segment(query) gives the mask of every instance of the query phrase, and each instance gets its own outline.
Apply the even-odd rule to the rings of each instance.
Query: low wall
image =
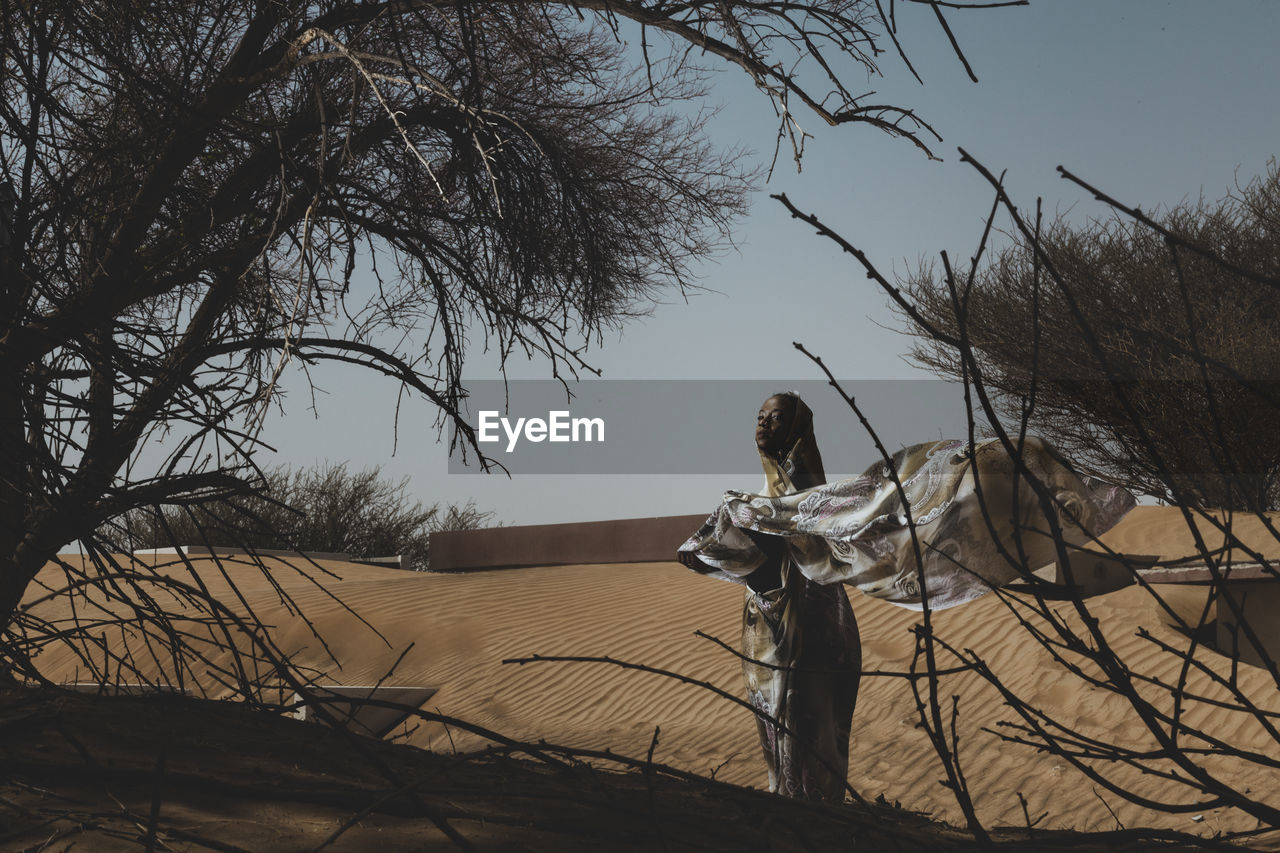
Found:
[[[559,565],[667,561],[674,560],[676,549],[707,519],[705,514],[695,515],[642,518],[559,524],[522,526],[434,533],[430,541],[430,570],[435,571],[459,571],[541,565]]]
[[[175,547],[168,547],[134,550],[134,556],[159,556],[184,554],[191,557],[249,555],[291,558],[296,557],[313,560],[329,560],[381,566],[392,568],[403,568],[402,555],[379,557],[354,557],[346,553],[321,552],[311,551],[302,552],[288,549],[248,548],[236,546],[204,546],[182,545]]]

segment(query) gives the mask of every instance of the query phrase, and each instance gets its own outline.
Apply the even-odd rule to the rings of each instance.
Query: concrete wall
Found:
[[[1222,654],[1255,666],[1266,668],[1269,661],[1280,663],[1280,621],[1275,617],[1280,610],[1280,583],[1272,566],[1253,563],[1235,563],[1230,566],[1226,581],[1217,588],[1219,599],[1209,607],[1210,621],[1217,632],[1211,646]],[[1165,567],[1143,570],[1142,575],[1152,584],[1180,584],[1204,590],[1203,595],[1181,596],[1190,603],[1179,608],[1181,617],[1194,626],[1200,617],[1214,573],[1205,565],[1171,568]],[[1240,615],[1252,630],[1257,640],[1258,646],[1240,626]],[[1238,611],[1224,599],[1229,597],[1237,604]],[[1162,621],[1173,624],[1161,613]]]
[[[526,566],[670,561],[675,559],[676,550],[708,517],[701,515],[657,517],[546,525],[536,525],[435,533],[431,536],[430,567],[431,571],[458,571]]]
[[[310,551],[302,552],[287,549],[247,548],[235,546],[216,546],[212,547],[191,545],[182,545],[177,547],[142,549],[133,551],[134,556],[163,556],[184,554],[189,557],[251,555],[290,558],[294,557],[315,560],[330,560],[382,566],[392,568],[401,568],[403,564],[402,555],[382,557],[354,557],[345,553],[319,552]]]
[[[1252,630],[1261,648],[1240,628],[1236,610],[1224,601],[1217,602],[1217,649],[1223,654],[1236,656],[1243,662],[1266,669],[1268,662],[1280,662],[1280,621],[1276,617],[1280,604],[1280,586],[1274,581],[1227,583],[1224,594],[1234,599],[1239,607],[1239,612]]]

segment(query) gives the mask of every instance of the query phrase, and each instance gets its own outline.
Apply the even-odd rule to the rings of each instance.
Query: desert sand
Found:
[[[323,674],[317,683],[425,686],[438,688],[426,708],[483,726],[509,737],[643,756],[652,748],[655,761],[739,785],[763,787],[766,782],[750,712],[704,688],[604,663],[503,663],[507,659],[532,656],[604,656],[673,671],[739,695],[739,663],[732,655],[695,631],[735,644],[742,603],[741,588],[698,576],[674,562],[540,567],[457,574],[413,573],[334,561],[306,569],[322,589],[297,570],[276,564],[272,575],[326,640],[323,645],[256,567],[224,559],[225,570],[281,648],[302,666]],[[1114,829],[1117,825],[1159,827],[1211,836],[1254,829],[1259,821],[1236,810],[1208,807],[1170,816],[1126,801],[1053,756],[998,739],[999,722],[1012,716],[995,689],[972,671],[943,677],[941,689],[947,715],[956,695],[960,757],[981,820],[986,826],[1023,825],[1029,815],[1039,828]],[[855,594],[853,604],[861,631],[866,671],[854,719],[849,782],[860,793],[962,825],[956,802],[940,782],[944,773],[922,728],[908,681],[872,673],[905,671],[911,663],[919,614]],[[1140,745],[1154,741],[1126,699],[1085,683],[1059,665],[1019,627],[1008,604],[992,594],[969,604],[933,615],[937,634],[956,648],[976,651],[1006,686],[1084,736]],[[1086,601],[1109,641],[1131,671],[1176,682],[1181,661],[1138,635],[1139,629],[1178,649],[1192,641],[1173,628],[1144,589],[1133,586]],[[1175,508],[1139,507],[1103,539],[1111,549],[1169,559],[1194,554],[1194,541]],[[1201,729],[1274,759],[1280,751],[1260,726],[1228,707],[1197,702],[1188,712]],[[1252,761],[1212,759],[1207,766],[1221,778],[1266,802],[1280,786],[1277,771]],[[467,752],[487,745],[483,738],[434,722],[415,726],[403,740],[437,752]],[[1149,797],[1193,805],[1201,799],[1188,788],[1104,765],[1098,769]],[[1280,712],[1280,691],[1267,671],[1241,665],[1236,679],[1241,692],[1267,711]],[[84,664],[66,649],[50,649],[37,662],[54,682],[84,681]],[[1269,557],[1280,556],[1280,547],[1255,518],[1236,523],[1236,533]],[[1225,688],[1193,673],[1188,688],[1215,700],[1232,700]],[[196,560],[194,567],[215,592],[228,587],[211,560]],[[1223,676],[1231,674],[1231,659],[1203,647],[1196,655]],[[1197,592],[1166,586],[1171,601],[1191,613]],[[46,618],[66,617],[68,602],[57,598],[35,609]],[[214,699],[226,691],[210,678],[196,689]],[[1148,684],[1140,693],[1162,709],[1170,703]],[[62,571],[50,566],[42,580],[56,587]],[[185,566],[171,565],[162,571],[189,579]],[[1063,618],[1080,622],[1062,602]],[[940,666],[956,662],[943,653]]]

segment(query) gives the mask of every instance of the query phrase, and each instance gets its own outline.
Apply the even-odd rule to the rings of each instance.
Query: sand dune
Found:
[[[514,737],[644,755],[660,726],[655,760],[736,783],[764,786],[750,713],[700,688],[608,665],[579,663],[502,664],[502,659],[531,655],[607,656],[676,671],[739,694],[738,660],[693,632],[700,631],[736,643],[742,594],[736,586],[699,577],[673,562],[546,567],[451,575],[416,574],[344,563],[324,563],[323,590],[283,566],[272,574],[324,636],[333,659],[255,567],[226,562],[228,573],[279,644],[299,665],[327,673],[326,682],[363,685],[383,678],[412,644],[386,683],[438,687],[428,707]],[[949,718],[951,696],[958,696],[960,757],[982,820],[992,825],[1024,823],[1020,793],[1031,816],[1048,813],[1040,825],[1091,830],[1144,824],[1210,834],[1253,829],[1256,819],[1232,810],[1206,808],[1182,815],[1160,814],[1125,801],[1055,757],[1000,740],[991,730],[1013,715],[996,690],[973,672],[945,677],[941,688]],[[1083,736],[1137,745],[1157,743],[1128,700],[1071,675],[1019,627],[1009,604],[992,595],[934,616],[937,634],[958,649],[973,649],[1008,688]],[[962,820],[918,716],[909,683],[897,677],[864,677],[854,721],[850,782],[866,798],[879,796],[957,823]],[[1182,649],[1191,641],[1165,624],[1147,592],[1136,586],[1088,600],[1089,610],[1129,670],[1170,682],[1178,679],[1180,660],[1136,633],[1146,627],[1155,639]],[[910,666],[919,614],[855,595],[867,671],[900,671]],[[1104,539],[1115,550],[1174,558],[1194,552],[1194,540],[1172,508],[1140,507]],[[1280,746],[1258,722],[1222,706],[1192,702],[1186,719],[1238,747],[1280,760]],[[1280,791],[1276,770],[1250,762],[1209,759],[1206,767],[1244,792]],[[1198,797],[1182,787],[1120,768],[1101,767],[1106,774],[1154,798],[1194,805]],[[484,744],[478,737],[436,724],[419,726],[408,741],[435,750],[472,750]],[[1264,709],[1280,713],[1280,692],[1264,670],[1241,666],[1237,689]],[[84,668],[68,651],[53,649],[38,660],[54,681],[75,681]],[[1236,533],[1267,556],[1280,556],[1280,548],[1262,525],[1253,519],[1235,523]],[[1227,688],[1193,672],[1188,689],[1216,700],[1232,701]],[[1157,710],[1172,710],[1167,693],[1139,682],[1134,689]],[[1230,660],[1203,648],[1196,653],[1214,672],[1230,675]],[[215,592],[228,590],[209,561],[198,561],[198,571]],[[54,601],[37,608],[47,619],[66,614],[66,601]],[[369,621],[383,638],[335,603],[334,596]],[[1069,624],[1081,625],[1068,602],[1057,609]],[[57,575],[51,567],[44,578],[54,585]],[[164,569],[183,577],[184,567]]]

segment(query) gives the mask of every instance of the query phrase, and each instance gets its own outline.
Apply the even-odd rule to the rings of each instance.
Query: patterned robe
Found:
[[[769,775],[769,790],[791,797],[836,802],[844,799],[848,762],[849,732],[861,674],[861,648],[853,612],[843,586],[814,583],[797,568],[787,540],[761,533],[735,530],[756,552],[731,579],[746,585],[742,633],[743,671],[747,697],[757,713],[758,736]],[[814,438],[811,410],[797,397],[789,395],[795,403],[781,458],[761,452],[766,495],[782,496],[825,483],[821,456]],[[704,573],[710,569],[686,543],[678,555],[687,566]]]
[[[679,550],[697,556],[695,568],[705,574],[739,582],[767,560],[758,534],[783,537],[791,560],[805,577],[818,584],[848,584],[871,596],[918,610],[922,605],[921,577],[932,610],[959,605],[1052,562],[1058,554],[1039,497],[1025,477],[1016,476],[1015,462],[996,440],[976,444],[971,455],[967,441],[947,440],[903,448],[891,460],[906,497],[905,505],[886,464],[878,462],[858,477],[778,496],[730,492],[705,523]],[[1020,451],[1021,461],[1050,494],[1053,516],[1069,546],[1078,546],[1109,529],[1135,504],[1132,495],[1117,487],[1081,480],[1045,442],[1029,436]]]
[[[878,462],[857,478],[824,484],[807,408],[797,400],[809,420],[781,465],[764,455],[768,494],[729,492],[704,525],[679,548],[680,561],[700,573],[748,585],[742,638],[748,697],[758,712],[759,733],[773,791],[792,797],[841,801],[847,769],[849,728],[860,676],[861,657],[856,625],[843,585],[908,608],[920,609],[926,595],[932,610],[958,605],[1053,561],[1058,554],[1039,495],[998,442],[941,441],[904,448],[887,464]],[[1135,503],[1123,489],[1081,480],[1045,442],[1029,437],[1021,447],[1020,460],[1047,492],[1064,540],[1076,546],[1112,527]],[[816,486],[797,490],[790,479],[802,480],[806,467],[817,468]],[[783,581],[777,589],[754,590],[761,575]]]

